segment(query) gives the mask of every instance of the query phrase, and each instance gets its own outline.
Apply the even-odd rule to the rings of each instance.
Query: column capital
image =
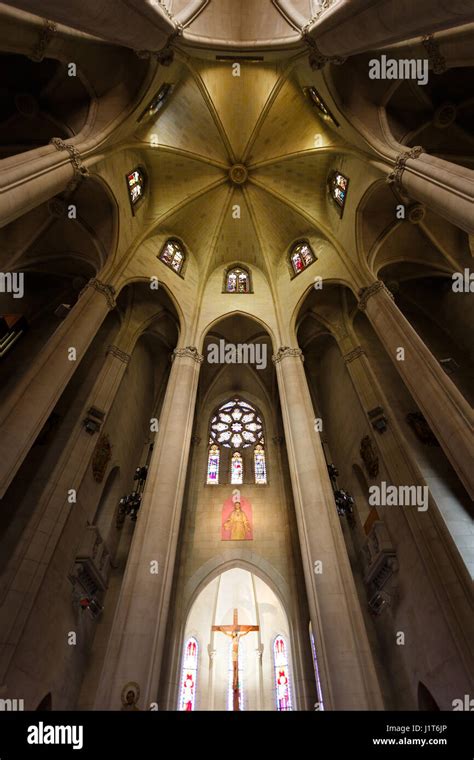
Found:
[[[196,347],[189,346],[173,350],[172,358],[173,362],[176,358],[189,358],[193,359],[196,363],[201,364],[204,360],[204,356],[199,353]]]
[[[38,40],[29,57],[33,62],[39,63],[43,61],[48,47],[58,28],[56,23],[48,19],[43,19],[43,26],[40,31]]]
[[[365,311],[367,307],[367,303],[370,298],[378,293],[378,292],[383,291],[394,301],[394,296],[386,286],[385,283],[379,280],[367,287],[360,290],[359,295],[359,300],[358,307],[361,311]]]
[[[433,34],[423,36],[422,43],[427,53],[428,60],[431,65],[432,69],[435,74],[442,74],[449,68],[445,57],[441,54],[438,42],[435,38]]]
[[[347,59],[336,55],[328,56],[324,55],[319,49],[315,41],[307,31],[303,30],[302,37],[311,50],[309,57],[309,64],[313,70],[320,70],[328,63],[332,63],[338,65],[344,64]]]
[[[365,350],[359,345],[343,356],[344,361],[347,365],[360,357],[366,355]]]
[[[301,349],[297,348],[292,348],[285,346],[287,347],[280,347],[275,355],[273,355],[272,359],[275,364],[280,363],[284,358],[291,357],[299,357],[304,362],[304,357]]]
[[[104,283],[96,278],[91,278],[87,284],[83,289],[80,294],[80,296],[90,287],[94,289],[98,292],[104,295],[108,305],[111,310],[116,307],[115,294],[116,293],[115,289],[112,285]]]
[[[117,358],[124,363],[128,364],[131,358],[131,355],[125,352],[116,345],[110,344],[106,350],[106,354],[110,354]]]
[[[402,177],[405,170],[407,161],[410,159],[417,159],[421,154],[426,152],[422,146],[415,146],[409,150],[401,153],[396,157],[393,170],[387,177],[387,184],[395,184],[397,188],[401,188],[402,184]]]
[[[61,138],[53,137],[49,142],[59,151],[66,151],[69,155],[74,174],[73,178],[68,184],[65,192],[70,193],[74,192],[81,181],[89,176],[89,172],[87,168],[84,164],[79,150],[73,145],[62,140]]]

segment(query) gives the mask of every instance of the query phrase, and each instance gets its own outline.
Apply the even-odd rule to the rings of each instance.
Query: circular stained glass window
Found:
[[[263,425],[262,420],[255,409],[250,404],[239,399],[235,399],[224,404],[212,419],[210,433],[212,442],[234,449],[245,448],[258,443],[263,443]]]

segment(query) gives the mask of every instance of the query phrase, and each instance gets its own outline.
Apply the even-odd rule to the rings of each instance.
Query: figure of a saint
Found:
[[[230,531],[230,540],[245,540],[250,532],[250,524],[244,511],[242,510],[240,501],[236,501],[234,504],[234,508],[229,517],[224,524],[224,528],[226,531]]]

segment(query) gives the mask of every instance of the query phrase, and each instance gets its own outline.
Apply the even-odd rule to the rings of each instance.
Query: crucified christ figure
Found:
[[[243,625],[239,625],[238,620],[238,610],[234,608],[233,625],[212,626],[212,631],[222,632],[227,636],[231,637],[232,641],[233,684],[233,711],[240,711],[239,702],[239,684],[238,667],[239,645],[240,638],[252,631],[258,631],[260,626]]]

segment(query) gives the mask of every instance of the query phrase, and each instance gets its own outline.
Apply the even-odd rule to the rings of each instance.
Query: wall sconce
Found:
[[[352,517],[353,513],[354,499],[348,492],[343,489],[339,489],[334,492],[334,494],[337,510],[340,517]]]
[[[371,420],[372,427],[380,433],[382,433],[386,431],[388,427],[388,421],[384,414],[383,408],[379,406],[367,412],[370,422]]]
[[[102,424],[105,417],[105,412],[100,410],[95,407],[92,407],[88,410],[87,415],[83,421],[83,425],[87,433],[91,435],[97,433],[100,429]]]
[[[120,499],[116,522],[118,530],[123,526],[126,516],[130,516],[132,522],[136,522],[142,499],[141,493],[134,491],[132,493]]]

